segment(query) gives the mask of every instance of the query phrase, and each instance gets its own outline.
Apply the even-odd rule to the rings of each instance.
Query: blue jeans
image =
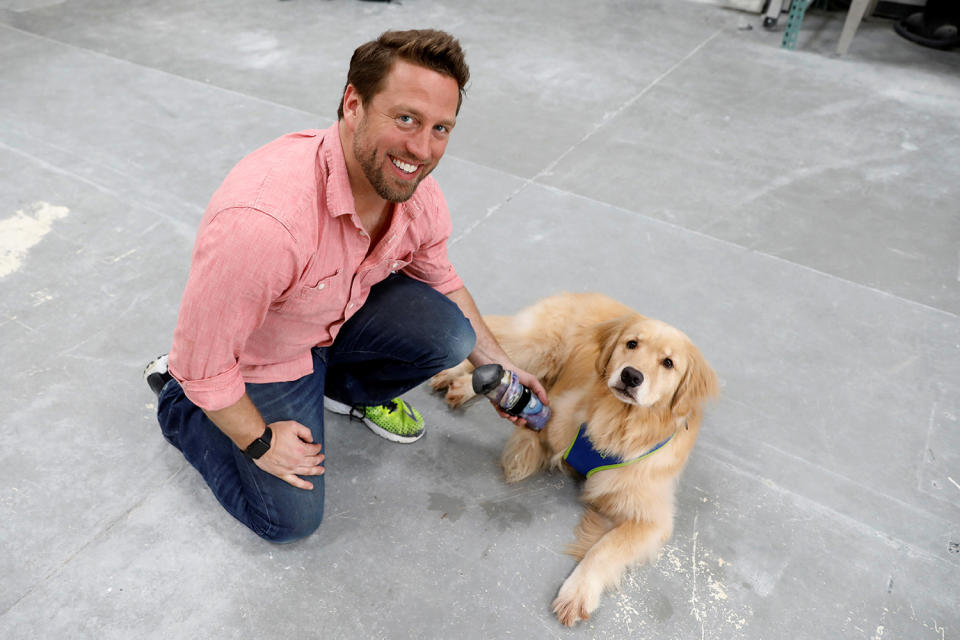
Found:
[[[247,383],[245,390],[267,423],[292,419],[310,428],[315,443],[323,443],[323,394],[351,405],[380,405],[406,392],[439,371],[456,365],[471,352],[476,338],[472,328],[455,303],[428,286],[401,274],[394,274],[372,288],[367,302],[341,329],[332,345],[312,349],[314,372],[295,381],[260,384]],[[224,509],[264,539],[282,544],[308,536],[318,528],[323,516],[324,475],[305,478],[314,484],[314,490],[299,489],[260,469],[187,398],[176,380],[170,380],[159,394],[158,417],[163,435],[198,470]]]

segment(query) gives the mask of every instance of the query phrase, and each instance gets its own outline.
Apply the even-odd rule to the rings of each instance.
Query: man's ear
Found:
[[[348,84],[344,92],[342,108],[343,107],[344,120],[351,130],[354,130],[356,122],[363,113],[363,107],[362,100],[359,93],[352,84]]]

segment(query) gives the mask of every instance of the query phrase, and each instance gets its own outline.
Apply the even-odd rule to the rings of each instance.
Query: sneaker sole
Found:
[[[168,366],[163,366],[163,371],[159,371],[161,362],[164,358],[164,356],[158,356],[146,366],[144,370],[142,375],[144,380],[146,380],[148,376],[154,373],[168,373]]]
[[[412,443],[423,437],[425,430],[411,436],[406,436],[394,433],[386,430],[367,418],[363,418],[362,421],[369,429],[379,436],[396,443],[407,444]]]
[[[144,370],[142,376],[148,386],[158,399],[167,383],[173,379],[169,373],[167,355],[158,356],[158,357],[149,363]]]
[[[331,398],[324,396],[323,400],[324,402],[324,408],[340,415],[351,415],[352,408],[349,404],[342,403]]]

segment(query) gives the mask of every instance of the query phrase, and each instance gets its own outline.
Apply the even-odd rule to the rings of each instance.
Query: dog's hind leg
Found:
[[[527,428],[518,426],[508,440],[503,452],[501,460],[507,483],[520,481],[536,473],[545,467],[548,459],[547,454],[542,445],[538,433]]]

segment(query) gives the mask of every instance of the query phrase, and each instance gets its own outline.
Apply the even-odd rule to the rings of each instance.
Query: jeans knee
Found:
[[[265,529],[254,528],[254,532],[263,539],[274,544],[289,544],[306,538],[313,534],[320,526],[322,519],[322,512],[313,518],[304,518],[294,523],[284,524],[276,524]]]
[[[248,526],[263,539],[276,544],[287,544],[308,537],[316,531],[322,522],[324,511],[324,491],[323,476],[316,476],[311,479],[314,485],[314,490],[305,490],[286,485],[273,493],[269,502],[270,506],[260,511],[248,521]]]
[[[476,341],[476,334],[469,321],[464,317],[458,331],[452,332],[449,342],[449,348],[450,366],[454,366],[464,360],[473,351]]]
[[[455,366],[464,360],[473,350],[476,340],[476,334],[469,321],[463,316],[458,314],[459,318],[453,318],[437,327],[434,333],[419,336],[420,355],[415,365],[431,375],[435,373]]]

